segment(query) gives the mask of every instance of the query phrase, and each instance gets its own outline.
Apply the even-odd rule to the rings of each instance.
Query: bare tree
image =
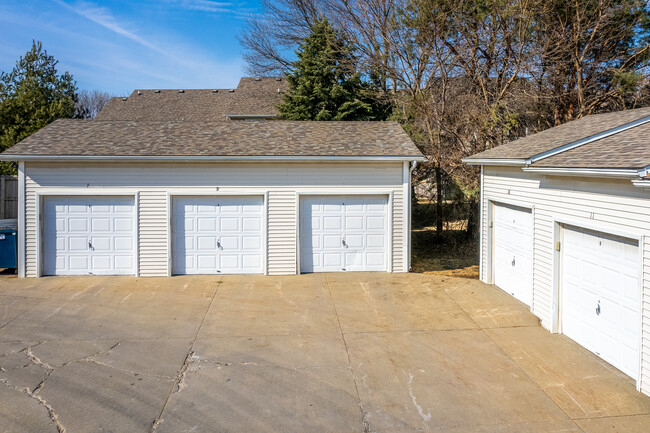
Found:
[[[640,90],[646,86],[650,59],[648,2],[644,0],[583,0],[572,2],[552,0],[543,3],[536,20],[534,31],[536,36],[535,54],[537,61],[530,64],[529,74],[539,84],[539,99],[546,108],[545,117],[546,126],[552,126],[593,113],[635,107],[642,98]]]
[[[108,102],[111,98],[110,94],[106,92],[98,90],[94,90],[90,91],[86,90],[82,90],[77,95],[77,101],[75,105],[75,118],[88,119],[93,119]]]

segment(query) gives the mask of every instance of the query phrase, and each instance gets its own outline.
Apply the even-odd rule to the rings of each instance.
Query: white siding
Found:
[[[268,274],[292,274],[296,272],[296,234],[297,195],[310,193],[359,194],[378,192],[393,192],[393,271],[404,271],[403,242],[404,225],[403,166],[401,162],[382,163],[378,162],[304,163],[101,163],[62,163],[26,163],[26,266],[27,276],[36,276],[36,194],[77,190],[86,192],[107,190],[127,194],[137,194],[139,203],[139,273],[143,276],[167,275],[168,269],[168,203],[168,194],[189,195],[210,192],[228,194],[236,193],[268,195]]]
[[[650,191],[635,187],[627,180],[545,176],[522,172],[521,168],[484,166],[481,239],[481,279],[487,283],[491,283],[489,208],[491,202],[504,202],[533,208],[534,226],[533,293],[532,311],[540,318],[544,327],[552,330],[554,318],[554,247],[556,222],[571,222],[575,225],[637,237],[644,237],[640,248],[643,253],[642,319],[643,323],[642,341],[641,390],[650,396],[650,217]]]

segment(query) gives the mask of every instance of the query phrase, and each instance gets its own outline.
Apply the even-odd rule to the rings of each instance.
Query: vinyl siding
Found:
[[[296,219],[298,194],[323,193],[359,195],[381,192],[393,192],[393,252],[393,271],[404,271],[404,230],[403,167],[402,162],[332,163],[99,163],[26,163],[26,276],[37,276],[36,261],[36,194],[78,190],[84,192],[108,190],[117,194],[138,194],[138,254],[139,272],[141,276],[154,276],[167,275],[168,263],[168,198],[170,194],[187,195],[214,192],[214,194],[268,194],[267,270],[269,274],[296,274]]]
[[[642,254],[642,287],[640,295],[642,299],[642,356],[640,389],[650,396],[650,218],[650,191],[635,187],[629,180],[544,176],[523,172],[520,168],[508,167],[485,167],[483,185],[481,241],[481,280],[491,284],[489,208],[491,202],[502,202],[533,208],[534,225],[533,290],[532,310],[541,320],[542,326],[552,330],[554,311],[554,249],[556,220],[608,232],[643,238],[639,247]]]

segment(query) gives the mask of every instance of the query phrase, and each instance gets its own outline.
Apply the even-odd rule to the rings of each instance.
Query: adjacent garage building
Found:
[[[592,115],[492,149],[465,159],[468,164],[481,165],[481,224],[480,275],[484,282],[494,284],[529,306],[548,330],[565,334],[636,380],[640,390],[650,396],[650,177],[650,108]]]
[[[58,120],[4,152],[0,158],[19,163],[19,276],[35,277],[46,275],[116,275],[161,276],[180,274],[291,274],[313,272],[361,271],[406,272],[410,267],[410,182],[413,165],[424,158],[397,122],[292,122],[273,119],[285,85],[281,79],[244,79],[236,90],[136,90],[129,98],[114,98],[95,120]]]

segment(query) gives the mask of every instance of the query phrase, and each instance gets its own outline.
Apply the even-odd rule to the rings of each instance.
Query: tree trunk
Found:
[[[438,236],[442,235],[443,227],[443,199],[442,176],[442,172],[439,161],[435,166],[436,186],[436,232]]]
[[[466,234],[467,239],[471,239],[475,237],[478,233],[479,225],[480,218],[479,217],[480,210],[479,201],[475,199],[469,199],[468,208],[468,220]]]

